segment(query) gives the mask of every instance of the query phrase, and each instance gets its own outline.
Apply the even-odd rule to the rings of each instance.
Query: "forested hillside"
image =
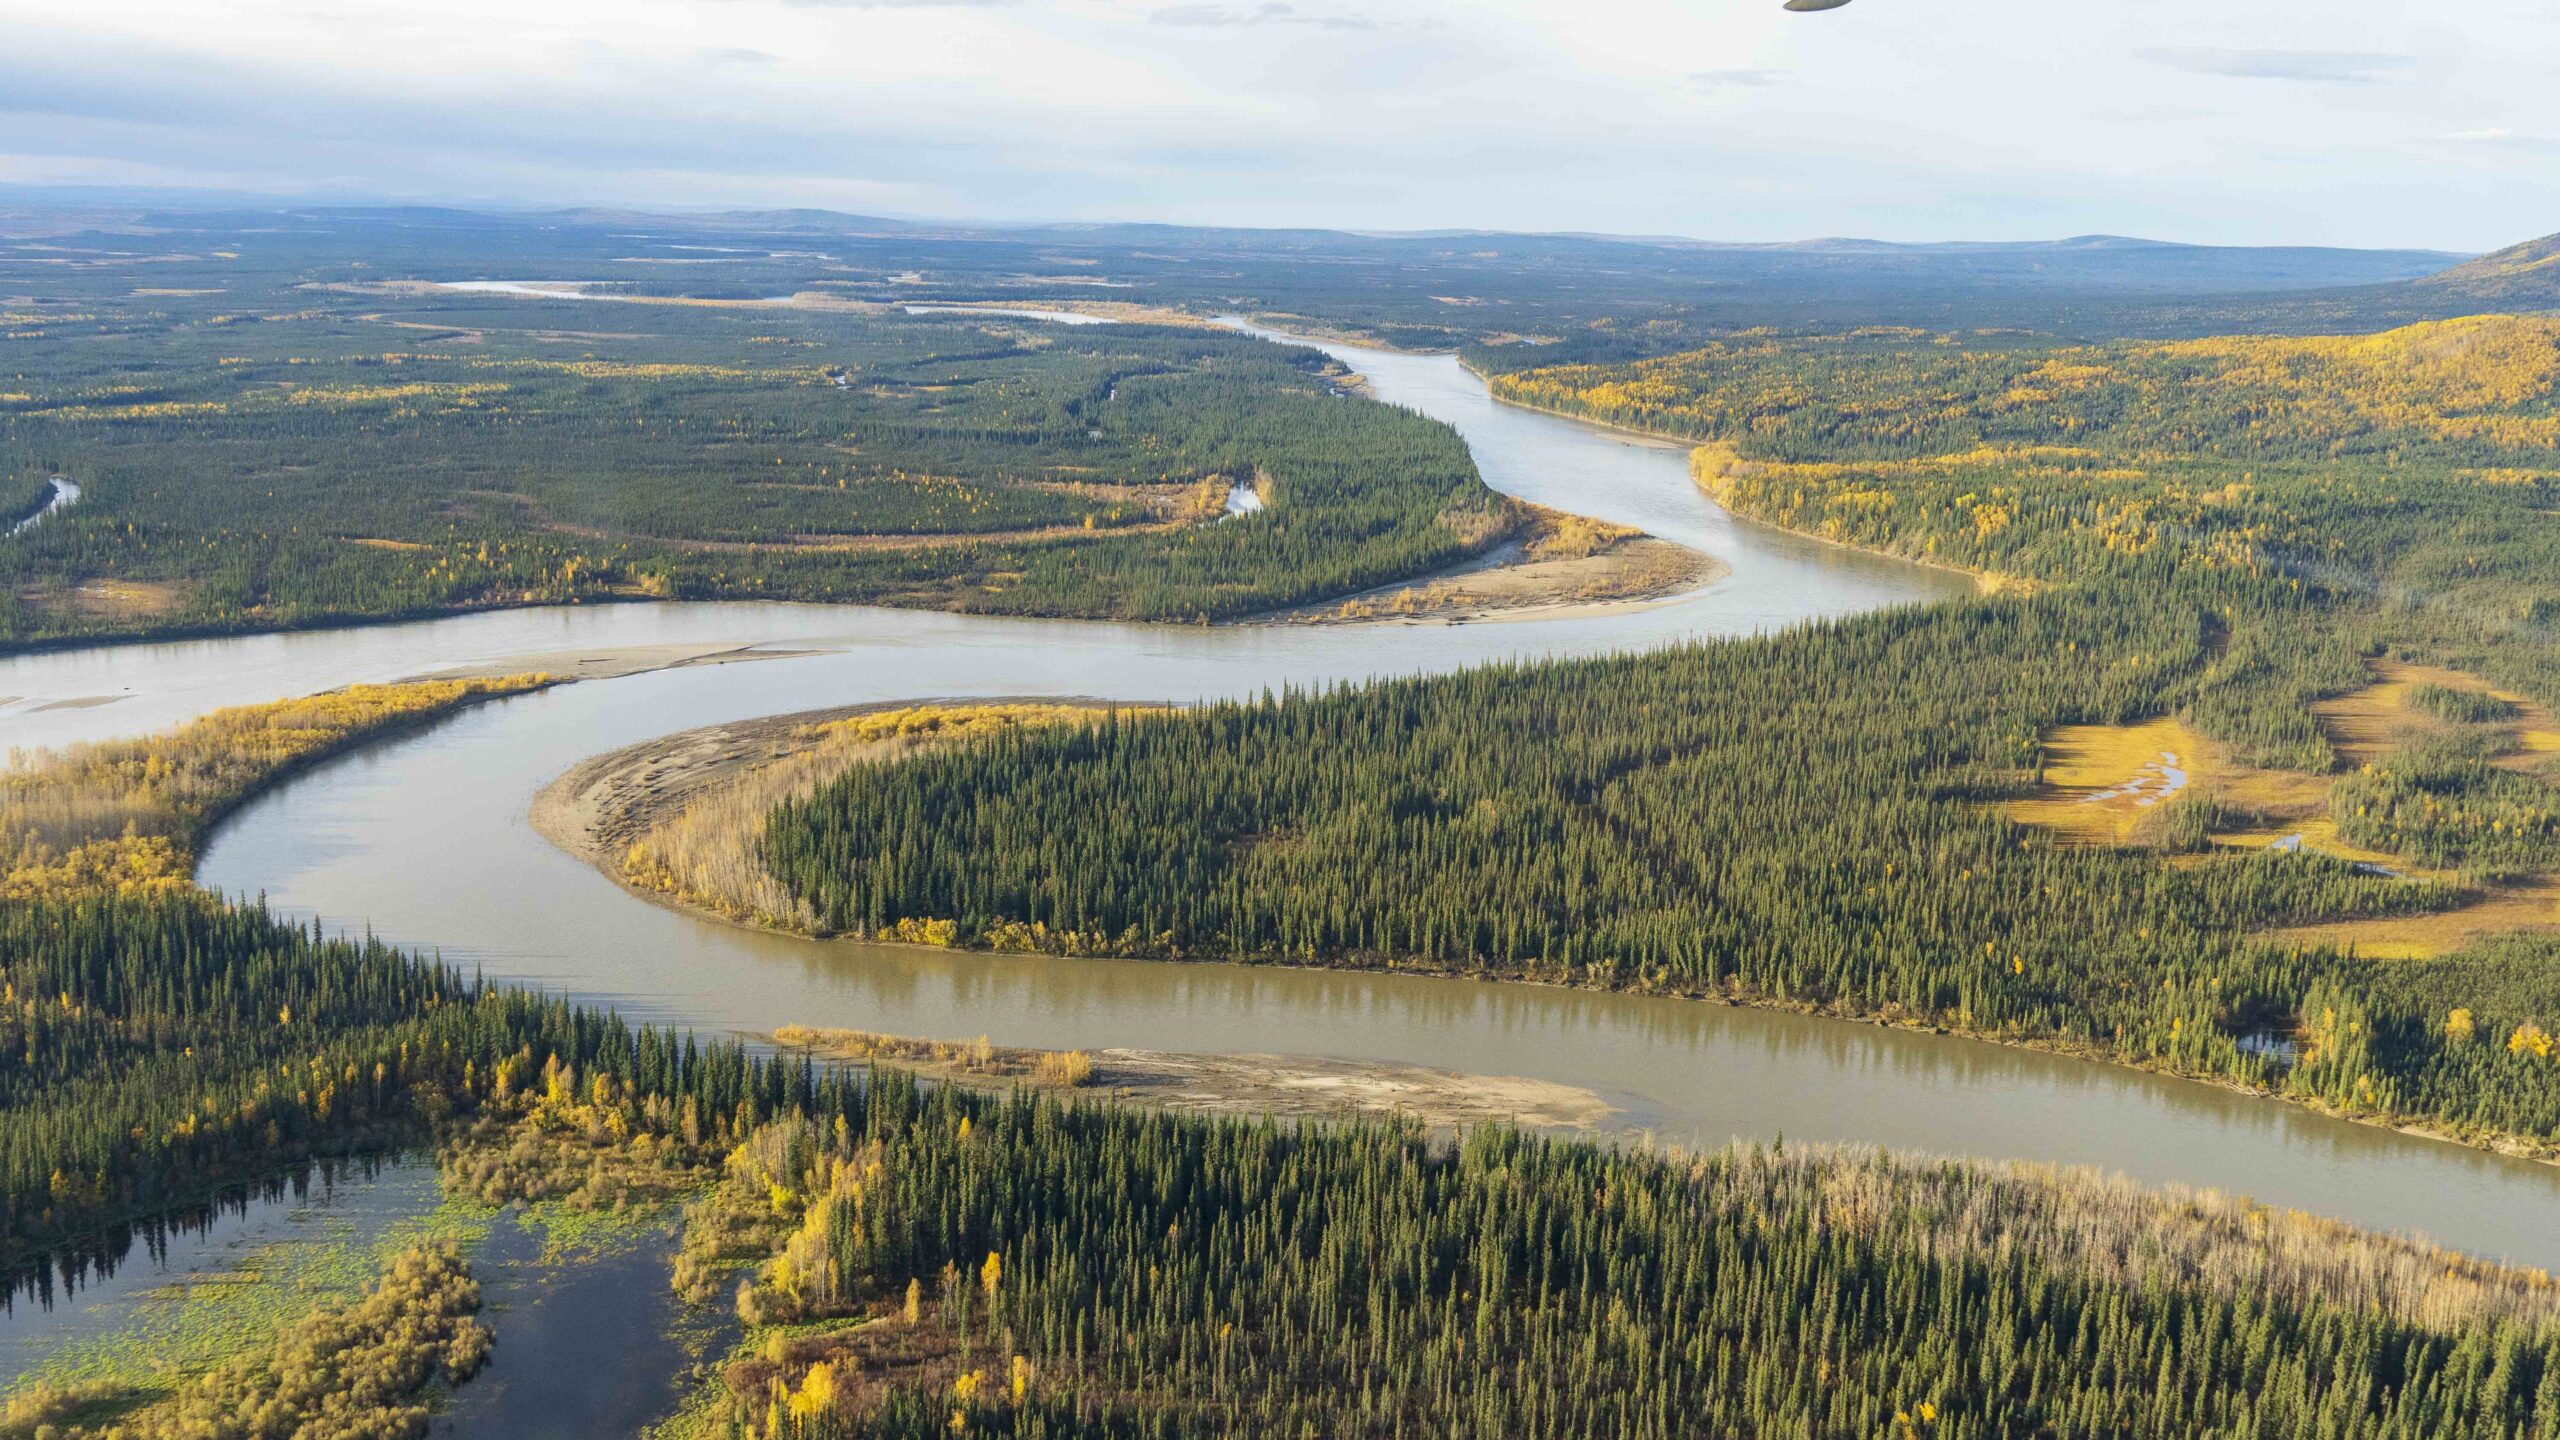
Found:
[[[1968,345],[1901,331],[1800,340],[1747,339],[1623,367],[1563,367],[1496,376],[1496,393],[1520,402],[1714,443],[1698,457],[1700,479],[1737,511],[1833,539],[1974,569],[2056,580],[2123,571],[2158,551],[2194,565],[2289,573],[2345,592],[2387,584],[2431,591],[2457,587],[2520,616],[2542,597],[2560,597],[2560,563],[2546,518],[2560,473],[2560,319],[2487,315],[2359,337],[2221,339],[2077,347],[2022,341]]]
[[[2511,246],[2453,268],[2408,282],[2411,289],[2455,295],[2467,303],[2489,308],[2506,307],[2547,309],[2560,305],[2560,235],[2553,235]]]

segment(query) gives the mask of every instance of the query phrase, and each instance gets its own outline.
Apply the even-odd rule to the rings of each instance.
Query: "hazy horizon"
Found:
[[[1883,246],[1902,250],[2060,247],[2081,241],[2196,248],[2330,249],[2443,255],[2449,262],[2478,257],[2493,248],[2455,249],[2440,246],[2348,245],[2289,241],[2225,242],[2186,239],[2174,235],[2078,232],[1989,237],[1965,235],[1913,238],[1867,232],[1746,240],[1706,234],[1441,226],[1402,228],[1343,226],[1265,226],[1160,220],[1144,216],[1077,218],[1049,216],[994,216],[967,218],[883,209],[860,211],[821,206],[591,202],[569,205],[470,196],[397,196],[366,192],[213,191],[139,186],[29,186],[0,182],[0,215],[13,206],[35,212],[156,211],[175,215],[233,210],[451,211],[495,218],[587,214],[706,221],[761,214],[823,215],[850,221],[880,221],[921,230],[990,233],[1055,229],[1165,226],[1183,229],[1322,233],[1385,240],[1459,236],[1571,239],[1735,250],[1809,248],[1830,244]]]

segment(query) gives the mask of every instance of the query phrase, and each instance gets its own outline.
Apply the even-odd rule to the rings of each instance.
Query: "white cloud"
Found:
[[[155,175],[183,184],[249,175],[278,190],[321,177],[382,194],[628,204],[820,204],[988,217],[1628,231],[1760,240],[1843,233],[1926,240],[2112,231],[2195,238],[2488,247],[2550,226],[2560,207],[2560,169],[2523,162],[2560,129],[2560,37],[2544,12],[2445,7],[2422,0],[2338,0],[2288,10],[2197,0],[2075,7],[2030,0],[1866,4],[1807,18],[1761,0],[697,0],[438,0],[224,0],[222,25],[205,25],[200,0],[1,0],[11,12],[0,60],[0,136],[57,180]],[[2446,159],[2508,166],[2491,188]]]
[[[2445,143],[2478,149],[2532,152],[2560,152],[2560,136],[2523,133],[2504,127],[2489,127],[2449,133],[2436,137]]]
[[[2188,46],[2147,48],[2141,52],[2142,58],[2167,67],[2223,77],[2344,85],[2373,85],[2406,70],[2416,62],[2412,56],[2385,53],[2264,49],[2238,49]]]
[[[1780,83],[1790,72],[1773,69],[1740,68],[1692,72],[1687,78],[1688,84],[1694,89],[1704,93],[1738,89],[1758,89]]]
[[[1283,25],[1339,30],[1367,30],[1377,28],[1377,22],[1368,16],[1341,12],[1331,13],[1305,10],[1281,0],[1265,0],[1254,4],[1180,3],[1156,9],[1148,15],[1153,24],[1223,28],[1241,28]]]

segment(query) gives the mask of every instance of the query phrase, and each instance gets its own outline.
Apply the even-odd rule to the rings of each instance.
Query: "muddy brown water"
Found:
[[[497,977],[613,1004],[632,1017],[748,1034],[790,1023],[941,1037],[988,1036],[998,1045],[1308,1054],[1534,1077],[1594,1089],[1659,1140],[1701,1146],[1742,1138],[1846,1142],[2094,1166],[2154,1181],[2214,1187],[2535,1265],[2560,1268],[2560,1171],[2344,1121],[2196,1083],[1941,1036],[1685,1001],[1453,980],[1237,966],[983,956],[782,937],[701,921],[641,902],[534,835],[524,817],[534,792],[588,755],[699,724],[840,704],[944,696],[1094,695],[1178,702],[1524,657],[1594,654],[1739,634],[1960,593],[1960,578],[1797,540],[1725,516],[1690,484],[1680,450],[1494,404],[1453,359],[1328,347],[1390,399],[1448,420],[1466,434],[1491,484],[1539,503],[1640,527],[1712,552],[1732,566],[1729,577],[1683,602],[1637,611],[1497,624],[1303,628],[1137,626],[996,619],[843,607],[655,606],[520,612],[374,629],[77,652],[0,663],[0,743],[77,727],[149,729],[212,706],[522,653],[713,640],[833,648],[823,655],[589,683],[488,705],[435,728],[315,769],[236,814],[208,846],[201,876],[217,888],[426,948]],[[36,703],[105,693],[120,698],[69,723]]]

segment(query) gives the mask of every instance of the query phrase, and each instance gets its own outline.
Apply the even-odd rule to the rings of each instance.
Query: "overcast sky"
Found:
[[[1612,231],[1751,240],[1850,234],[1898,239],[2027,238],[2105,231],[2204,241],[2487,248],[2560,229],[2560,0],[1861,0],[1829,14],[1791,15],[1767,0],[411,0],[0,0],[0,182],[179,186],[523,204],[788,205],[986,219],[1139,219],[1222,224]]]

